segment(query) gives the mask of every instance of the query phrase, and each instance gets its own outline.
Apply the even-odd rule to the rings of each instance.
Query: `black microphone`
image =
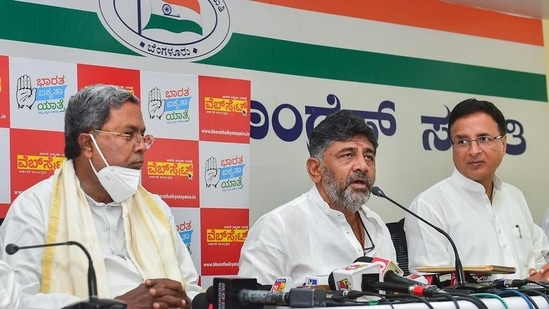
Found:
[[[256,279],[246,278],[214,278],[214,284],[206,290],[206,295],[207,301],[213,304],[213,309],[261,309],[264,305],[287,306],[294,308],[303,308],[322,307],[326,306],[327,294],[325,290],[318,290],[307,288],[293,288],[288,292],[274,292],[262,290],[256,290],[257,283]]]
[[[382,290],[388,292],[394,292],[401,293],[423,297],[430,297],[434,295],[446,293],[434,285],[407,284],[388,282],[384,282],[372,281],[371,278],[365,278],[362,282],[362,290],[367,291],[378,292],[378,290]]]
[[[206,293],[199,293],[193,298],[192,303],[192,308],[195,309],[209,309],[210,305],[214,306],[208,301]]]
[[[62,308],[65,309],[92,308],[101,309],[123,309],[127,308],[125,303],[117,300],[103,299],[99,299],[97,293],[97,284],[95,272],[91,256],[84,246],[80,243],[75,241],[68,241],[66,242],[55,243],[27,246],[18,246],[12,243],[8,244],[5,248],[6,254],[12,255],[22,249],[40,248],[54,246],[75,245],[83,251],[88,260],[88,273],[87,277],[89,300],[88,302],[81,302]]]
[[[384,198],[388,200],[392,203],[415,217],[426,224],[434,229],[446,237],[450,243],[453,249],[455,258],[455,265],[457,285],[458,287],[462,287],[466,285],[465,274],[460,257],[459,256],[457,248],[453,240],[450,235],[440,228],[434,225],[429,222],[395,201],[389,197],[378,187],[374,186],[371,191],[374,195],[380,197]]]
[[[426,284],[401,276],[395,273],[391,270],[389,270],[385,273],[384,278],[384,282],[388,282],[401,284],[414,285],[418,285],[425,286]]]
[[[495,279],[487,284],[491,287],[499,289],[503,288],[516,287],[521,287],[528,284],[528,281],[523,279]]]

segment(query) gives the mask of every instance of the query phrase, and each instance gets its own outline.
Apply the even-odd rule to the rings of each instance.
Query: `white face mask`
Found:
[[[104,188],[113,200],[114,202],[119,203],[135,194],[141,181],[141,171],[139,170],[116,166],[110,166],[107,162],[93,136],[90,133],[90,136],[106,166],[98,172],[94,167],[90,159],[89,161],[91,166],[99,181]]]

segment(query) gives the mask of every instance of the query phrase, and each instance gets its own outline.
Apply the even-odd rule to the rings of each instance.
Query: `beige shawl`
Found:
[[[160,206],[155,203],[150,193],[140,186],[137,193],[121,203],[125,234],[126,247],[131,259],[144,279],[151,278],[167,278],[184,283],[184,277],[180,270],[173,237],[173,233],[168,218],[162,210]],[[112,298],[119,295],[111,295],[107,278],[105,266],[90,208],[83,191],[76,176],[72,160],[66,160],[60,168],[55,171],[50,214],[45,243],[52,243],[70,241],[76,241],[82,244],[90,253],[95,269],[97,281],[99,298]],[[41,293],[66,293],[78,296],[82,298],[88,298],[88,287],[87,283],[88,261],[81,249],[76,246],[54,246],[45,248],[42,264],[42,274]]]

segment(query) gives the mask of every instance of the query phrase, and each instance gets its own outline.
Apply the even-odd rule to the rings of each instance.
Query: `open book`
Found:
[[[463,266],[464,272],[467,272],[477,274],[511,274],[516,272],[516,268],[514,267],[494,265],[469,265]],[[417,268],[417,271],[423,273],[436,273],[440,274],[449,273],[455,272],[455,265],[443,265],[441,266],[422,266]]]

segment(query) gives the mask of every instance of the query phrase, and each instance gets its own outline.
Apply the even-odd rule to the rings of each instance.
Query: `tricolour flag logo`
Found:
[[[170,32],[177,33],[190,32],[202,35],[203,30],[201,24],[200,5],[198,0],[168,0],[164,1],[158,0],[151,0],[151,15],[149,20],[143,29],[163,29]]]

